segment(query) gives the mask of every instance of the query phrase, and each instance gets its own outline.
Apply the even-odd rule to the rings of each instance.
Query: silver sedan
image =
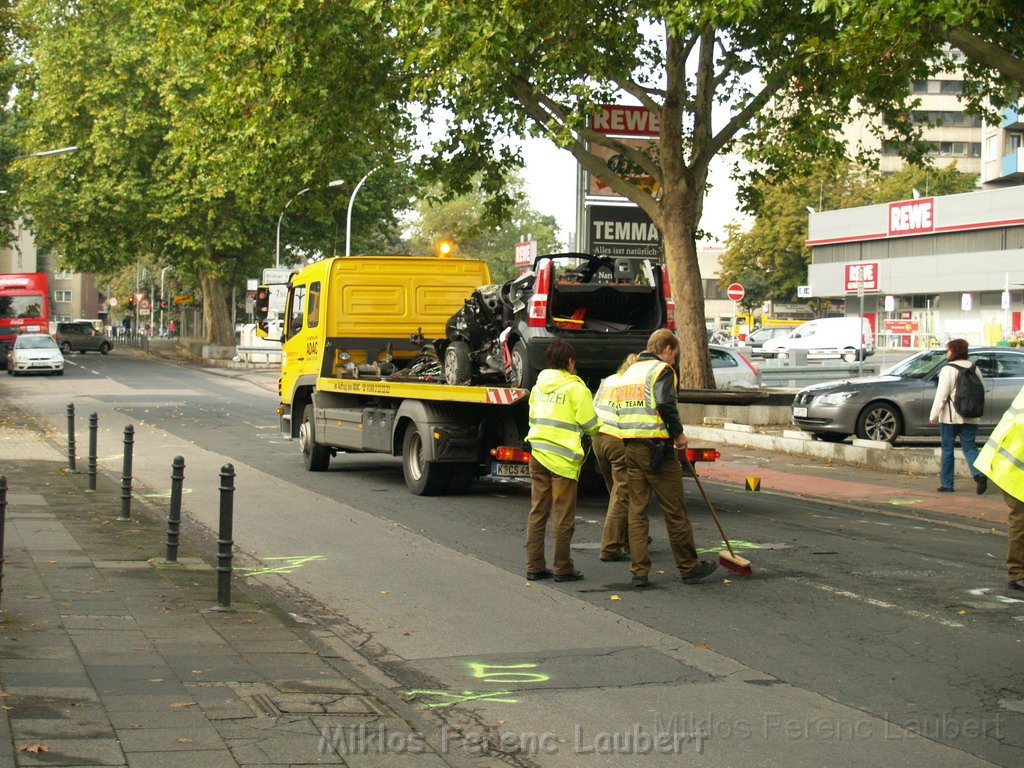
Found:
[[[924,350],[904,360],[877,376],[823,383],[803,388],[795,397],[792,408],[793,424],[823,440],[840,441],[851,435],[866,439],[894,442],[901,436],[939,436],[939,426],[930,424],[928,418],[937,387],[938,373],[945,361],[945,349]],[[986,383],[985,408],[978,429],[984,433],[990,432],[1024,385],[1024,349],[1001,347],[981,347],[970,350],[968,359],[976,364]]]

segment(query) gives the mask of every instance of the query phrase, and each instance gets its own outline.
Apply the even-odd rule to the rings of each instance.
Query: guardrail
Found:
[[[813,384],[863,376],[874,376],[880,372],[880,364],[853,364],[788,366],[769,366],[759,365],[763,385],[767,387],[782,387],[799,388]]]
[[[117,345],[141,349],[147,353],[149,350],[149,336],[147,335],[134,333],[130,334],[121,333],[111,337],[113,342]]]

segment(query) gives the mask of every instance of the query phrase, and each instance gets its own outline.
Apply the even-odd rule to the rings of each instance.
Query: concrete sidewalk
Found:
[[[112,478],[99,474],[96,493],[87,492],[87,475],[67,472],[67,459],[38,432],[12,425],[26,422],[5,407],[0,443],[0,472],[8,484],[0,629],[0,765],[82,765],[147,767],[200,766],[382,765],[461,766],[472,764],[459,752],[442,750],[436,724],[427,724],[389,681],[328,629],[273,605],[266,596],[240,587],[237,573],[231,612],[215,612],[217,571],[192,550],[202,538],[209,554],[217,547],[197,526],[183,523],[185,547],[177,565],[163,565],[166,510],[135,496],[131,522],[117,522],[121,490]],[[336,746],[355,744],[355,753],[340,755]],[[321,736],[327,728],[335,747]]]

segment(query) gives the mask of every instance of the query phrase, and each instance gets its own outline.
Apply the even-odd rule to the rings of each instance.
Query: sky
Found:
[[[541,139],[527,139],[522,146],[526,165],[524,175],[531,206],[536,212],[554,216],[559,224],[562,240],[567,240],[575,228],[576,163],[568,151],[558,149],[551,142]],[[735,220],[745,220],[737,211],[736,185],[729,177],[727,162],[717,157],[712,163],[709,181],[712,186],[705,204],[702,226],[715,240],[707,244],[724,244],[725,226]]]

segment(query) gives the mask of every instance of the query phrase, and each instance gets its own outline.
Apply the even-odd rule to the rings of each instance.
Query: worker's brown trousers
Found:
[[[550,515],[552,523],[552,535],[554,546],[552,571],[556,574],[565,574],[573,571],[574,567],[570,552],[572,538],[575,526],[575,506],[578,481],[551,472],[535,458],[530,459],[532,509],[528,517],[526,544],[528,573],[538,573],[546,569],[545,550],[545,536],[547,521]]]
[[[600,554],[601,559],[609,559],[621,556],[627,547],[628,538],[628,494],[624,444],[620,438],[599,432],[593,439],[593,449],[595,457],[609,492],[609,501],[603,530]]]

